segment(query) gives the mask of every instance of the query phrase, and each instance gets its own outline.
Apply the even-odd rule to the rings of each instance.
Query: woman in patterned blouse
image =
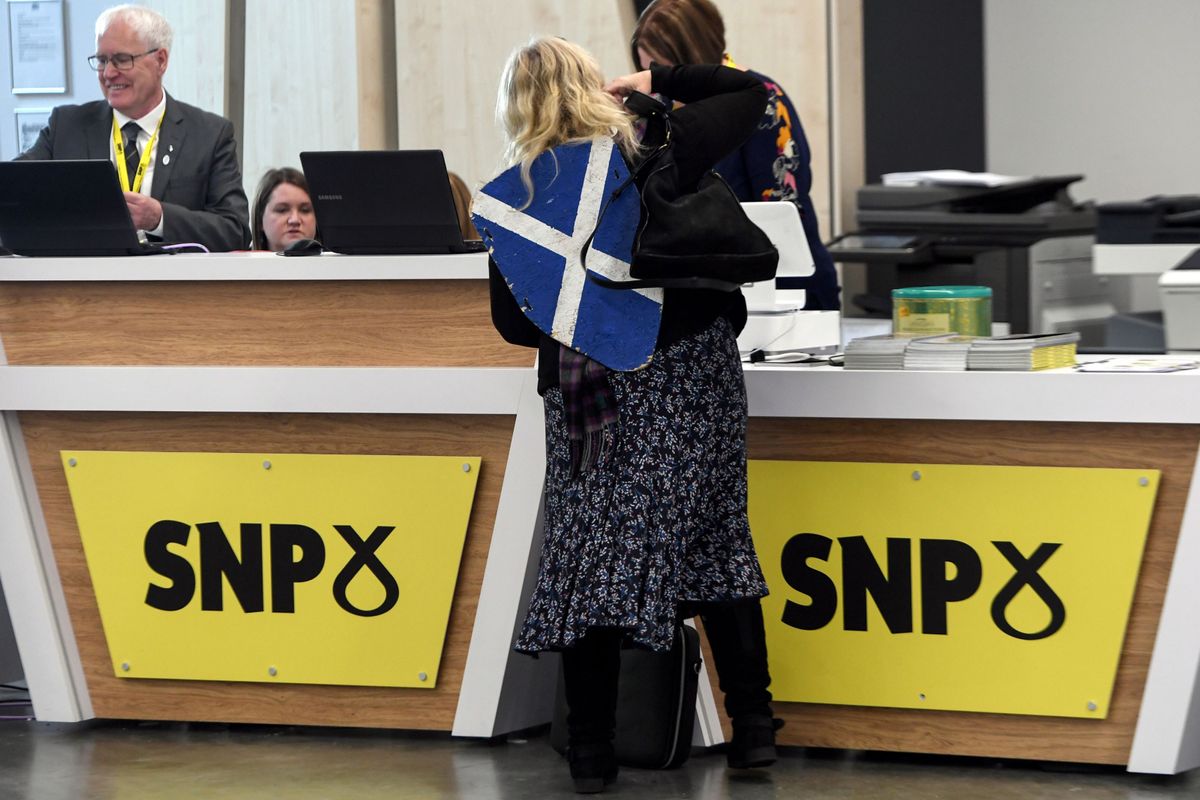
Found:
[[[769,95],[768,105],[756,131],[741,147],[717,164],[716,171],[727,181],[741,201],[790,201],[797,205],[816,269],[811,277],[796,279],[789,287],[806,289],[806,309],[839,310],[839,290],[834,264],[821,239],[817,218],[810,196],[812,179],[809,147],[797,112],[780,85],[765,75],[745,70],[766,85]],[[721,64],[736,66],[726,51],[724,23],[718,10],[710,0],[654,0],[640,16],[631,39],[631,54],[636,68],[647,69],[652,62],[666,66],[678,64]]]

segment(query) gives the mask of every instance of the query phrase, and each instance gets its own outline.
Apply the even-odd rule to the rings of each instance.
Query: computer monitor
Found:
[[[324,248],[342,254],[430,254],[471,252],[483,249],[481,244],[468,244],[462,237],[443,155],[440,150],[408,150],[404,151],[346,151],[302,152],[299,157],[310,188]]]
[[[147,246],[140,242],[122,192],[114,165],[108,160],[0,161],[0,245],[13,253],[30,256],[107,256],[147,253]],[[161,252],[161,248],[151,247],[154,252]]]
[[[741,204],[751,221],[764,231],[780,253],[776,276],[791,277],[804,277],[815,273],[815,263],[802,225],[797,206],[791,202],[781,201],[774,202],[756,201]],[[743,285],[742,290],[749,308],[773,308],[775,304],[775,279]]]

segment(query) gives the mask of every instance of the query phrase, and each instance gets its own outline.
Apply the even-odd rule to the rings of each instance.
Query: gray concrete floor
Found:
[[[350,798],[357,800],[428,798],[512,799],[573,797],[565,765],[539,731],[501,741],[456,740],[444,735],[344,729],[180,723],[98,722],[68,725],[0,718],[0,800],[253,800],[257,798]],[[666,772],[625,769],[607,795],[625,798],[803,798],[814,800],[853,798],[961,798],[1038,800],[1042,798],[1133,799],[1200,797],[1200,773],[1169,777],[1131,775],[1117,769],[1052,767],[1026,762],[785,749],[779,762],[770,769],[737,773],[726,770],[722,753],[697,751],[683,768]],[[0,717],[18,717],[29,712],[0,692]]]

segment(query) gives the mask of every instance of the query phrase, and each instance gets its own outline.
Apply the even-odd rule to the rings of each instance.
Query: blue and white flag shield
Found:
[[[641,203],[633,184],[610,202],[615,189],[629,177],[628,170],[612,139],[598,138],[588,142],[562,145],[541,155],[532,165],[533,201],[525,208],[520,208],[529,195],[514,166],[484,186],[474,199],[472,219],[521,309],[538,328],[556,340],[614,370],[627,371],[647,364],[653,352],[661,318],[662,289],[610,290],[586,279],[579,253],[593,229],[597,231],[587,255],[587,270],[615,280],[630,280],[629,267]],[[596,222],[603,209],[603,224],[596,230]]]

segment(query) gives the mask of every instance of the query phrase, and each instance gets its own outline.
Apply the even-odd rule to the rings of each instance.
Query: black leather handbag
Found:
[[[690,756],[694,730],[699,671],[702,663],[699,634],[693,627],[681,624],[676,626],[670,650],[664,654],[629,646],[622,647],[615,722],[614,749],[619,765],[651,769],[671,769],[682,765]],[[560,673],[554,716],[550,733],[551,746],[565,755],[568,737],[566,720],[568,712],[563,681]]]
[[[614,192],[614,199],[631,184],[639,186],[641,198],[641,215],[634,242],[629,281],[617,281],[589,272],[589,280],[613,289],[664,288],[703,288],[733,291],[743,284],[774,278],[778,262],[778,252],[765,233],[749,219],[729,185],[713,169],[704,174],[695,186],[682,185],[675,159],[670,114],[665,105],[643,94],[635,93],[626,100],[626,107],[647,121],[647,140],[662,141]],[[586,266],[586,255],[592,240],[590,236],[582,248],[581,259]],[[597,221],[597,228],[607,207],[607,203]]]

